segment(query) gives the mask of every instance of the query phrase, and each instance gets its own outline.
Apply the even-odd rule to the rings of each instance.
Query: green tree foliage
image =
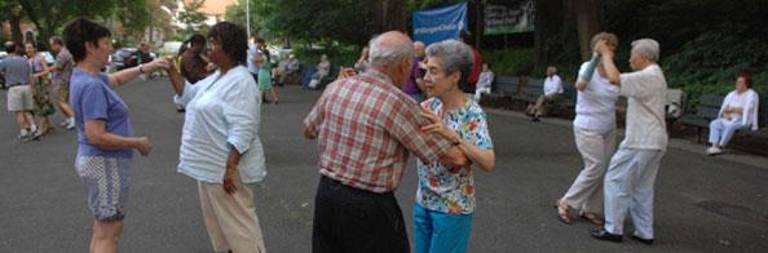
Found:
[[[75,17],[81,16],[85,16],[93,18],[105,18],[111,16],[116,5],[116,0],[110,0],[93,1],[85,0],[71,0],[67,1],[47,0],[17,0],[17,2],[22,8],[27,19],[34,23],[39,32],[39,41],[44,42],[69,20]]]
[[[195,33],[207,33],[207,28],[204,24],[206,17],[204,14],[199,11],[203,4],[204,4],[205,0],[194,0],[184,4],[183,11],[179,15],[179,21],[183,23],[187,26],[181,31],[181,35],[184,39],[188,37]]]

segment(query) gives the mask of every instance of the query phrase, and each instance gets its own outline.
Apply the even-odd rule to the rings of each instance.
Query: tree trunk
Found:
[[[560,31],[561,26],[563,21],[565,12],[563,6],[565,0],[536,0],[534,4],[535,5],[534,30],[534,53],[533,57],[535,69],[539,69],[545,67],[550,61],[548,52],[552,44],[553,43],[547,41],[555,39]]]
[[[13,41],[20,44],[23,40],[23,34],[21,30],[20,23],[20,19],[22,18],[18,15],[14,15],[10,17],[9,21],[10,27],[11,25],[12,37]]]
[[[572,0],[573,2],[572,6],[575,13],[576,23],[580,48],[581,60],[587,60],[591,55],[590,42],[592,37],[600,31],[599,16],[599,0]]]
[[[474,34],[473,39],[473,43],[475,48],[481,48],[481,40],[483,32],[483,20],[484,18],[483,11],[485,4],[480,0],[473,0],[475,12],[474,21],[475,29],[473,29]]]
[[[378,6],[379,9],[376,22],[375,23],[380,33],[388,31],[395,30],[406,32],[404,25],[404,0],[382,0]]]

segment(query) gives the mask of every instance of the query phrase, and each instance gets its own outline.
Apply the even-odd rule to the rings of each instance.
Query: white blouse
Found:
[[[746,126],[750,126],[752,130],[758,130],[758,119],[759,97],[757,93],[753,89],[748,89],[748,90],[740,94],[735,90],[729,93],[724,100],[718,115],[722,115],[728,106],[733,107],[737,107],[742,109],[742,116],[741,114],[742,125]]]
[[[227,159],[232,146],[242,155],[237,168],[243,183],[249,183],[261,181],[266,176],[265,160],[262,144],[258,136],[260,121],[260,109],[261,99],[258,86],[246,67],[240,65],[229,70],[223,75],[218,71],[193,85],[186,83],[182,95],[173,97],[175,102],[185,107],[186,111],[184,124],[182,132],[178,171],[199,181],[214,183],[221,183],[225,172]]]

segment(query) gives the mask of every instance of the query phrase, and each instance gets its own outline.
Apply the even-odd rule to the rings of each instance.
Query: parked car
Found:
[[[110,69],[117,71],[127,68],[134,67],[138,65],[137,56],[138,49],[134,48],[130,48],[124,47],[125,48],[120,48],[116,50],[112,53],[111,58]],[[145,60],[145,62],[149,62],[157,57],[155,53],[151,52],[150,53],[149,59]]]
[[[133,56],[137,50],[136,48],[127,48],[123,47],[125,48],[120,48],[116,50],[111,54],[110,69],[115,70],[121,70],[131,66],[125,66],[129,63],[129,59]]]

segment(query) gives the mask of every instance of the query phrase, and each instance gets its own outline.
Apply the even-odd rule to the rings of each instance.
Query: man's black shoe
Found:
[[[593,230],[591,233],[592,237],[597,238],[595,239],[602,240],[616,242],[622,242],[623,238],[622,235],[613,234],[608,232],[603,229],[599,229],[597,230]]]
[[[635,235],[632,235],[631,238],[637,241],[647,245],[653,245],[654,241],[654,239],[646,239],[639,237]]]

